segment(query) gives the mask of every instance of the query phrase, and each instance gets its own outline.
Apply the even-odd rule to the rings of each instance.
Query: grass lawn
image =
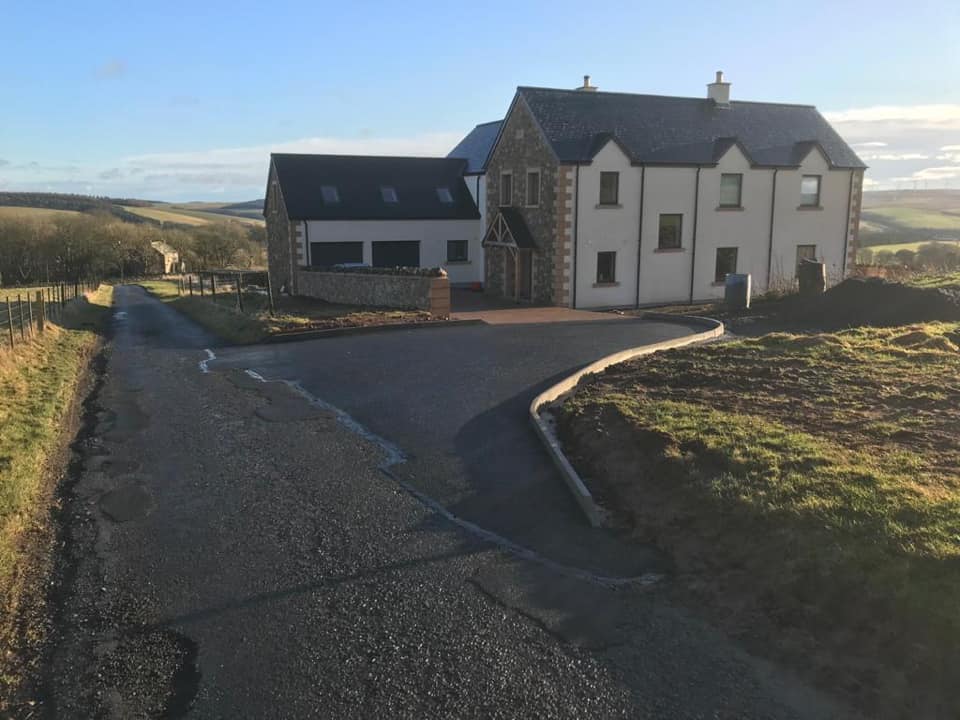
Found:
[[[860,328],[818,335],[776,333],[732,342],[660,353],[623,364],[586,379],[557,413],[563,446],[600,501],[629,534],[667,549],[677,563],[676,593],[700,607],[727,631],[766,653],[787,660],[823,686],[847,695],[873,716],[955,716],[960,704],[960,412],[960,324],[930,324],[887,328]]]
[[[948,289],[960,291],[960,272],[952,272],[954,273],[934,274],[923,274],[915,276],[907,280],[907,284],[927,288]]]
[[[333,304],[307,298],[282,298],[273,316],[269,315],[266,295],[248,293],[244,295],[244,314],[236,310],[236,295],[228,291],[218,293],[214,299],[208,294],[201,298],[196,289],[193,297],[178,295],[177,285],[173,280],[141,281],[142,286],[161,300],[167,302],[221,338],[232,343],[253,343],[277,333],[420,322],[436,322],[427,311],[369,308]]]
[[[864,211],[871,215],[877,215],[904,228],[946,230],[960,230],[960,215],[943,213],[939,211],[909,207],[874,207]]]
[[[46,523],[51,491],[46,464],[58,447],[65,417],[73,399],[86,362],[96,345],[98,328],[109,312],[113,287],[102,285],[99,290],[88,295],[88,301],[71,303],[64,311],[61,326],[49,324],[45,332],[10,352],[7,348],[0,349],[0,466],[0,627],[0,647],[10,650],[14,640],[23,641],[11,626],[24,593],[38,590],[24,585],[30,575],[24,564],[30,550],[24,538]],[[0,695],[16,678],[0,672]]]

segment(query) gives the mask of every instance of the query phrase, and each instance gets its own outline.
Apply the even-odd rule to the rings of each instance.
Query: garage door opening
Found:
[[[363,262],[363,242],[312,242],[310,250],[310,265],[321,267],[329,267],[342,264]]]
[[[420,267],[420,241],[380,241],[372,243],[372,264],[376,267]]]

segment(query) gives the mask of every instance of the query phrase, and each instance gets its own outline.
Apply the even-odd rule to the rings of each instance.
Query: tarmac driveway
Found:
[[[600,572],[631,575],[658,569],[659,557],[651,551],[625,556],[609,533],[588,526],[530,426],[527,410],[532,399],[546,387],[602,356],[631,347],[678,337],[696,331],[684,324],[647,321],[614,316],[609,320],[464,326],[356,335],[286,344],[217,349],[217,360],[208,364],[212,371],[234,368],[251,369],[267,379],[295,381],[314,396],[345,411],[369,430],[397,446],[407,458],[392,471],[461,517],[563,563]]]

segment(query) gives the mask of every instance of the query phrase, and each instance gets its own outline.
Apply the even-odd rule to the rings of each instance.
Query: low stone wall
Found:
[[[331,303],[377,307],[426,310],[439,317],[447,317],[450,313],[450,288],[448,277],[431,277],[341,272],[322,272],[300,270],[297,279],[298,295],[317,298]]]

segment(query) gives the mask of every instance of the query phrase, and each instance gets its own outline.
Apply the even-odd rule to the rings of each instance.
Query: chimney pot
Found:
[[[708,99],[713,100],[716,105],[723,107],[728,107],[730,103],[730,83],[724,80],[723,71],[717,70],[715,77],[715,81],[707,85],[708,91]]]

